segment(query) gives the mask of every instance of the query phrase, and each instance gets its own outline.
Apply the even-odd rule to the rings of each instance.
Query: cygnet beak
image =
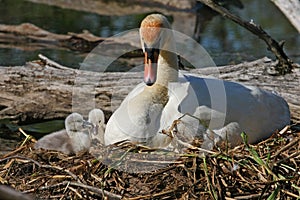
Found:
[[[82,127],[85,128],[94,128],[94,124],[89,122],[85,120],[83,120],[83,124]]]
[[[99,125],[95,125],[94,128],[93,134],[94,133],[96,136],[98,133]]]

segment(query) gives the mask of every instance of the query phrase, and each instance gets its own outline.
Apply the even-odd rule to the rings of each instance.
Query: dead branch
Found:
[[[206,5],[223,16],[223,17],[227,18],[245,28],[257,36],[265,42],[270,50],[271,50],[278,60],[279,61],[275,68],[279,75],[283,75],[289,73],[291,73],[293,68],[293,63],[290,59],[285,53],[283,49],[283,45],[281,45],[268,34],[258,25],[257,25],[252,21],[248,22],[235,15],[231,13],[225,8],[221,6],[220,6],[212,0],[198,0],[202,3]]]
[[[63,167],[49,165],[45,165],[41,164],[38,162],[32,159],[24,157],[24,156],[17,155],[13,155],[13,156],[2,158],[4,159],[0,159],[0,163],[5,161],[8,160],[15,159],[19,159],[24,161],[28,161],[33,163],[39,167],[42,168],[47,168],[56,170],[65,172],[66,173],[71,176],[74,180],[76,180],[80,181],[80,179],[74,174],[67,169],[61,168]]]
[[[103,197],[108,197],[110,199],[121,199],[122,197],[122,196],[106,191],[98,188],[87,185],[82,183],[74,182],[70,182],[67,184],[74,186],[80,187],[86,189]]]
[[[104,38],[98,37],[93,35],[87,31],[79,34],[69,33],[68,35],[51,33],[32,24],[28,23],[24,23],[19,25],[6,25],[0,24],[0,42],[7,44],[22,44],[27,47],[23,48],[28,48],[28,43],[32,44],[30,48],[32,49],[49,48],[66,48],[71,50],[85,52],[89,52],[101,42],[104,41]]]

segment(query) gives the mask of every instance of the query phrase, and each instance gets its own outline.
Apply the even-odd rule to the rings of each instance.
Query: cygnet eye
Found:
[[[151,119],[148,115],[146,119],[146,123],[148,126],[151,122]]]

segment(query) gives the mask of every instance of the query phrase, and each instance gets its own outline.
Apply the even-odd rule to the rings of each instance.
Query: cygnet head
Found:
[[[90,135],[92,139],[96,139],[102,144],[104,144],[104,131],[105,127],[104,123],[105,119],[103,111],[99,109],[94,109],[89,112],[88,121],[89,122],[94,125]]]
[[[89,112],[88,121],[93,124],[96,125],[102,125],[104,124],[104,120],[105,120],[103,111],[99,109],[94,109]]]
[[[60,151],[67,154],[76,153],[83,150],[87,150],[90,146],[90,140],[89,133],[87,129],[92,127],[89,122],[84,121],[82,116],[77,113],[71,113],[65,120],[65,129],[60,131],[54,132],[39,139],[35,145],[35,148],[38,149],[42,148],[45,149]]]
[[[74,134],[81,131],[86,128],[84,120],[82,116],[83,115],[81,115],[77,113],[72,113],[66,118],[65,123],[65,127],[69,136],[72,137],[73,135]]]
[[[71,141],[71,143],[73,147],[73,151],[76,153],[83,150],[87,150],[89,149],[91,144],[91,140],[89,135],[89,131],[93,126],[92,124],[88,122],[83,119],[82,115],[81,115],[77,113],[72,113],[66,118],[65,123],[67,134],[68,134]]]

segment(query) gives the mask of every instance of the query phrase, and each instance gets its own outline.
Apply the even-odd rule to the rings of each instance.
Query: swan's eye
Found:
[[[157,63],[157,61],[159,53],[159,49],[157,48],[146,48],[145,50],[147,53],[147,58],[151,60],[152,62]]]

